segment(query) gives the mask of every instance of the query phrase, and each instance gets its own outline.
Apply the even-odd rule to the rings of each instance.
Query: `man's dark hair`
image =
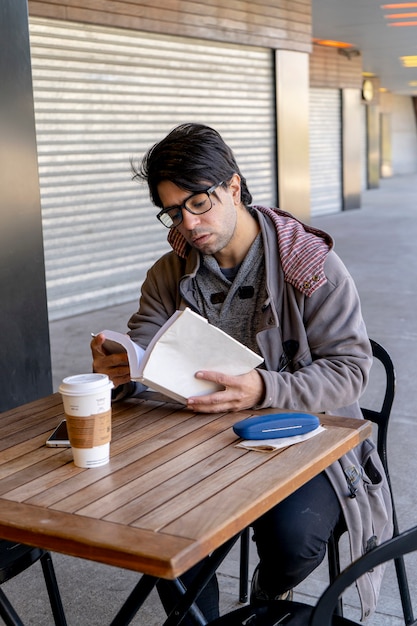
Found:
[[[247,187],[246,180],[241,173],[232,151],[217,131],[205,125],[193,123],[185,123],[176,127],[163,139],[148,150],[137,168],[132,162],[133,178],[147,181],[151,199],[156,206],[163,208],[157,189],[159,183],[165,180],[169,180],[178,186],[193,193],[201,190],[206,186],[223,182],[228,182],[235,173],[239,174],[241,181],[241,200],[246,207],[252,203],[252,197]]]

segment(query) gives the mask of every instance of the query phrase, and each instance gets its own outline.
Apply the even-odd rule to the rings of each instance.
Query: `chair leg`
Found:
[[[61,598],[59,591],[51,556],[49,552],[45,552],[40,559],[47,589],[53,615],[56,626],[67,626],[67,622],[65,616]]]
[[[245,604],[248,600],[248,586],[249,564],[250,538],[250,529],[248,526],[242,533],[240,539],[240,560],[239,583],[239,602]]]
[[[404,557],[402,556],[395,559],[394,561],[397,579],[401,601],[405,624],[407,626],[412,626],[415,622],[409,588],[405,565]],[[399,529],[395,506],[393,501],[393,536],[396,536],[400,534]],[[386,467],[385,467],[387,474],[391,492],[392,494],[392,489],[388,472]]]
[[[0,615],[4,622],[6,626],[25,626],[21,620],[15,610],[2,590],[0,588]]]
[[[404,559],[401,557],[394,560],[402,606],[405,624],[407,626],[411,626],[414,622],[414,616],[411,601],[407,577],[405,567]]]
[[[339,552],[338,541],[333,533],[329,539],[328,546],[328,556],[329,578],[331,584],[340,573],[340,556]],[[343,616],[343,602],[341,597],[340,597],[334,610],[334,614],[341,617]]]

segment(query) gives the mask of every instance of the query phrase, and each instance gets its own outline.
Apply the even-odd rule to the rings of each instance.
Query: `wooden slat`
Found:
[[[78,514],[102,518],[123,507],[124,512],[122,517],[126,523],[130,523],[126,507],[134,507],[136,511],[130,519],[135,520],[138,516],[138,507],[142,515],[147,509],[155,508],[159,504],[157,487],[164,484],[162,499],[170,498],[172,493],[170,484],[174,489],[178,489],[181,474],[192,467],[195,471],[187,473],[188,484],[193,484],[203,478],[204,469],[203,464],[194,465],[191,459],[193,455],[197,455],[201,458],[209,454],[214,444],[211,439],[196,445],[182,453],[178,450],[176,456],[164,463],[158,462],[155,467],[149,470],[150,465],[155,465],[153,458],[146,459],[147,463],[142,465],[140,474],[132,480],[131,473],[128,481],[117,488],[112,488],[109,478],[108,484],[104,485],[102,480],[98,488],[103,487],[106,493],[99,492],[99,497],[94,501],[90,498],[88,504],[77,510]],[[209,467],[208,471],[212,472],[214,467],[222,467],[230,462],[234,456],[239,456],[239,452],[230,448],[206,457],[204,465]],[[230,444],[230,433],[221,433],[215,436],[222,447]],[[167,475],[173,476],[169,481],[165,480]],[[222,459],[215,458],[220,455]]]
[[[138,497],[105,518],[111,521],[119,521],[124,520],[136,527],[152,529],[156,531],[164,527],[171,522],[180,518],[187,512],[204,502],[214,494],[238,480],[244,473],[264,463],[267,459],[261,455],[249,455],[244,451],[232,448],[220,451],[190,468],[191,471],[185,471],[181,474],[175,476],[175,480],[170,479],[156,487],[150,496],[143,498]]]

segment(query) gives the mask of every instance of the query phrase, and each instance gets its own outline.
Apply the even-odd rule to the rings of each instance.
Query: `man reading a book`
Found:
[[[156,216],[167,232],[172,251],[164,255],[151,267],[143,284],[138,312],[133,314],[128,324],[132,340],[145,348],[156,332],[176,310],[189,307],[263,357],[264,364],[238,377],[203,370],[195,376],[220,384],[221,390],[207,395],[188,398],[187,406],[194,412],[218,412],[267,407],[357,417],[362,417],[358,401],[366,386],[371,362],[371,351],[356,289],[351,276],[333,249],[333,241],[329,235],[302,223],[286,212],[254,204],[245,179],[230,148],[215,130],[202,124],[181,124],[149,150],[134,171],[135,177],[148,183],[151,199],[159,211]],[[330,534],[343,515],[354,555],[359,555],[373,535],[380,542],[392,535],[391,504],[383,468],[372,443],[367,441],[294,493],[253,524],[259,560],[252,582],[252,598],[267,599],[291,597],[291,590],[309,575],[323,559]],[[141,386],[131,382],[126,355],[108,354],[103,346],[104,337],[100,335],[92,340],[93,370],[108,374],[117,388],[118,397],[139,392]],[[358,588],[364,613],[374,611],[381,575],[376,569]],[[214,577],[197,601],[209,620],[218,615],[218,591]],[[350,497],[347,467],[356,468],[361,478],[356,487],[355,498]],[[172,606],[162,580],[159,590],[166,609]],[[194,568],[182,577],[186,585],[195,572]],[[373,498],[368,497],[367,484],[372,484]]]

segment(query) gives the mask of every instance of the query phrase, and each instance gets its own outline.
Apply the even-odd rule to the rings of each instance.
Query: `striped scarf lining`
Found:
[[[324,273],[324,262],[333,245],[332,237],[324,232],[304,224],[287,212],[262,206],[252,207],[270,218],[275,225],[278,241],[280,258],[286,282],[290,283],[305,295],[309,297],[320,287],[328,281]],[[183,258],[187,258],[191,248],[184,238],[175,227],[169,231],[167,240],[177,255]]]

